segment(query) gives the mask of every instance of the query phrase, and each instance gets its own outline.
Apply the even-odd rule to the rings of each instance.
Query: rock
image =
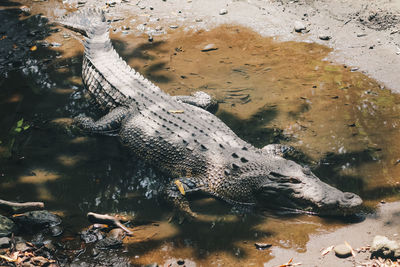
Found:
[[[123,240],[126,235],[124,231],[120,228],[115,228],[111,230],[107,235],[108,238],[112,238],[120,240]]]
[[[19,242],[21,243],[17,243],[15,247],[16,250],[19,251],[24,252],[32,249],[32,248],[28,246],[25,242]]]
[[[13,217],[14,222],[15,222],[22,227],[27,230],[31,230],[37,228],[45,228],[58,225],[62,222],[61,221],[60,217],[50,212],[45,210],[40,210],[42,211],[33,211],[20,214],[17,215]]]
[[[334,247],[335,254],[337,257],[344,258],[348,257],[352,255],[351,248],[348,246],[344,244],[341,244]]]
[[[216,44],[214,44],[210,43],[212,44],[208,44],[200,50],[203,52],[206,52],[215,50],[219,49],[214,45]]]
[[[228,13],[227,9],[222,9],[219,11],[219,15],[224,15]]]
[[[9,247],[11,243],[11,239],[7,237],[4,237],[0,238],[0,248],[7,248]]]
[[[58,226],[53,226],[49,228],[49,232],[51,235],[51,236],[55,237],[60,236],[63,232],[63,231],[62,227]]]
[[[374,254],[385,257],[396,258],[400,257],[400,246],[398,242],[391,240],[384,236],[376,235],[378,236],[375,236],[372,244],[370,250],[372,254]]]
[[[306,30],[306,27],[303,23],[299,21],[295,21],[294,25],[294,29],[296,32],[300,32],[301,34],[301,32]]]
[[[260,250],[264,250],[271,247],[273,245],[266,243],[256,243],[254,244],[256,248],[256,249]]]
[[[329,35],[324,34],[320,34],[318,37],[319,39],[324,40],[326,41],[331,39],[332,37]]]
[[[31,9],[29,7],[25,6],[21,6],[20,9],[25,16],[29,16],[30,14]]]
[[[95,257],[99,255],[100,253],[100,251],[98,249],[94,248],[93,247],[90,253],[92,257]]]
[[[16,229],[15,225],[13,221],[4,216],[0,215],[0,237],[5,237],[9,235]]]
[[[92,228],[81,232],[80,234],[80,238],[86,243],[91,243],[95,242],[104,238],[104,237],[100,230]]]
[[[116,239],[111,237],[107,237],[103,239],[98,241],[96,244],[96,248],[103,249],[111,249],[120,248],[122,245],[122,240]]]

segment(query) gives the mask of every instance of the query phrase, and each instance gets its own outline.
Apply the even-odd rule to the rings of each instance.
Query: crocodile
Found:
[[[342,191],[320,180],[310,169],[285,158],[276,152],[281,148],[277,145],[269,145],[263,148],[257,148],[238,137],[227,125],[207,109],[213,102],[211,97],[202,91],[190,96],[171,96],[130,67],[116,52],[109,37],[109,25],[103,11],[92,9],[68,14],[57,21],[64,26],[84,34],[84,50],[82,72],[83,84],[99,105],[107,110],[106,114],[98,120],[82,115],[74,119],[82,129],[91,133],[105,134],[116,133],[124,144],[140,158],[150,163],[171,178],[171,182],[165,187],[166,198],[173,206],[177,212],[189,217],[196,217],[196,213],[191,210],[187,196],[195,192],[200,192],[240,207],[261,207],[299,211],[321,215],[335,215],[355,213],[362,204],[361,198],[356,194]]]

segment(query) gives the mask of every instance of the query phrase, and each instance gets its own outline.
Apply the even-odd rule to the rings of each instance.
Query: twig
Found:
[[[103,224],[112,225],[120,228],[125,231],[128,235],[133,235],[132,231],[131,231],[121,223],[119,219],[113,216],[101,214],[93,213],[94,212],[90,212],[87,214],[88,220],[92,223],[99,223]]]
[[[17,202],[14,202],[3,200],[0,199],[0,209],[4,210],[11,213],[18,213],[28,211],[36,210],[40,210],[44,208],[44,203],[42,202],[25,202],[21,203]]]

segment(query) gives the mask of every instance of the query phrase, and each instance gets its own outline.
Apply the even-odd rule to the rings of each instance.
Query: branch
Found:
[[[42,202],[24,202],[22,203],[3,200],[0,199],[0,209],[4,210],[10,213],[18,213],[35,210],[40,210],[44,208],[44,203]]]
[[[87,214],[88,220],[92,223],[97,223],[110,225],[121,228],[123,230],[129,235],[133,235],[133,233],[126,227],[121,223],[119,219],[113,216],[101,214],[93,213],[94,212],[90,212]]]

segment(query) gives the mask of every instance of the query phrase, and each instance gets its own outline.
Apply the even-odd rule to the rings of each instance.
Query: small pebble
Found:
[[[176,25],[170,25],[169,27],[172,29],[176,29],[180,26]]]
[[[97,257],[95,256],[99,255],[100,251],[96,248],[93,248],[90,253],[92,257]]]
[[[358,70],[360,68],[356,67],[352,67],[354,68],[351,68],[351,72],[354,72]]]
[[[59,226],[53,226],[49,228],[49,231],[51,235],[52,236],[54,237],[59,236],[63,233],[63,229]]]
[[[206,52],[215,50],[219,49],[213,44],[208,44],[200,50],[203,52]]]
[[[17,243],[15,247],[16,250],[19,251],[24,252],[30,250],[31,248],[24,243],[20,242],[22,243]]]
[[[324,40],[326,41],[331,39],[332,37],[329,35],[321,34],[320,36],[319,34],[319,39]]]
[[[24,14],[25,15],[27,16],[30,15],[30,8],[26,6],[21,6],[20,9]]]
[[[224,15],[228,13],[227,9],[222,9],[219,11],[219,15]]]
[[[368,35],[365,33],[359,33],[358,32],[357,37],[363,37]]]
[[[8,248],[10,246],[11,240],[11,239],[7,237],[4,237],[0,238],[0,248]]]
[[[264,250],[271,247],[273,245],[266,243],[256,243],[254,244],[256,248],[256,249],[260,250]]]
[[[337,257],[344,258],[348,257],[352,255],[351,249],[346,245],[345,244],[341,244],[334,247],[335,254]]]
[[[296,21],[294,24],[294,30],[297,32],[301,32],[306,30],[306,26],[301,22],[300,21]]]

